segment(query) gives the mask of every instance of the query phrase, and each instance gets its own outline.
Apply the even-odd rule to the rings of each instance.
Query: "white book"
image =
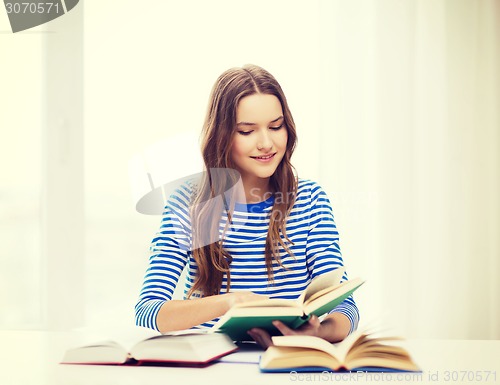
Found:
[[[128,343],[121,343],[114,340],[103,341],[84,345],[69,349],[65,352],[61,364],[87,364],[120,365],[163,364],[192,365],[206,365],[225,355],[237,350],[237,346],[226,334],[201,332],[194,330],[165,334],[160,334],[150,330],[150,336],[143,338],[132,344],[129,337]]]

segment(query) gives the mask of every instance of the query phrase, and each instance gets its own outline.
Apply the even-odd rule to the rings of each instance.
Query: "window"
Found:
[[[15,36],[11,33],[0,33],[0,45],[2,49],[2,69],[0,73],[1,90],[0,95],[0,129],[1,133],[0,148],[0,261],[0,309],[0,328],[26,328],[39,327],[43,321],[41,288],[42,278],[40,274],[42,259],[41,236],[41,159],[42,105],[41,101],[42,89],[42,35],[34,33],[20,33]],[[6,18],[0,21],[0,31],[8,31],[10,27]]]

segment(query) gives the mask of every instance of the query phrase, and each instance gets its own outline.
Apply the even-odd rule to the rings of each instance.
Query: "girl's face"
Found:
[[[276,96],[267,94],[252,94],[241,99],[237,107],[236,115],[237,125],[232,144],[231,157],[242,177],[243,182],[249,184],[260,184],[274,174],[285,153],[288,135],[284,122],[283,113],[280,101]]]

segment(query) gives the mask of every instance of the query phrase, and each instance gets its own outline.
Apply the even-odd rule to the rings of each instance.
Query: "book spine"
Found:
[[[311,315],[305,315],[301,317],[298,317],[294,320],[290,326],[292,329],[296,329],[298,328],[307,322],[308,322],[311,317]]]

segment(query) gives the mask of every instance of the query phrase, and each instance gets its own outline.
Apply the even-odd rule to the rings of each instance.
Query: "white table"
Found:
[[[0,385],[71,385],[75,384],[108,385],[148,385],[179,384],[183,385],[228,384],[283,384],[319,382],[324,383],[352,383],[361,384],[382,382],[386,383],[431,384],[500,384],[500,341],[456,340],[412,340],[408,342],[410,352],[423,371],[420,375],[402,373],[368,374],[336,374],[328,373],[306,374],[266,374],[260,373],[256,364],[244,363],[217,363],[205,368],[96,366],[76,365],[59,365],[65,349],[76,345],[81,337],[74,333],[0,331]]]

